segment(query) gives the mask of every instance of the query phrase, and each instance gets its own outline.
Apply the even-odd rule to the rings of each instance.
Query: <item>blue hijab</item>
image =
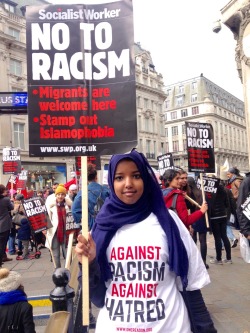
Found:
[[[186,250],[180,235],[178,227],[166,208],[160,187],[153,171],[144,155],[133,149],[129,154],[123,154],[113,155],[110,161],[108,173],[108,181],[110,189],[110,197],[106,199],[103,206],[96,219],[92,232],[92,236],[96,244],[97,257],[104,282],[113,277],[111,273],[106,254],[106,250],[117,230],[123,226],[129,224],[137,223],[144,220],[153,212],[156,216],[167,237],[169,252],[169,264],[170,270],[175,272],[182,280],[183,287],[187,287],[188,262],[188,258]],[[144,183],[144,192],[138,201],[134,204],[129,205],[122,202],[116,195],[114,189],[114,179],[115,173],[118,163],[125,159],[132,160],[137,166]]]

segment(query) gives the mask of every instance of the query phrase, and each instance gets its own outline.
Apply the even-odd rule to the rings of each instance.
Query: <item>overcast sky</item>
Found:
[[[133,0],[134,18],[134,40],[141,43],[142,48],[150,51],[156,70],[163,75],[165,85],[171,84],[198,76],[202,73],[207,78],[239,98],[243,100],[243,95],[242,86],[236,69],[235,56],[235,49],[236,43],[230,30],[223,24],[221,31],[217,34],[212,31],[213,22],[221,17],[220,9],[230,2],[229,0]],[[70,0],[49,0],[55,4],[92,3],[102,3],[113,2],[106,0],[80,0],[76,1]]]

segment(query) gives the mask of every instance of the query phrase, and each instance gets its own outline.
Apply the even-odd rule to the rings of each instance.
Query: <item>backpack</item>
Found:
[[[95,204],[94,207],[94,216],[92,217],[96,218],[97,215],[101,209],[101,208],[104,203],[104,201],[101,196],[102,192],[102,190],[99,195],[98,197],[93,191],[89,190],[91,193],[95,195],[97,199]]]
[[[178,195],[178,193],[175,193],[173,196],[172,203],[170,207],[168,208],[172,210],[178,215],[177,213],[176,206],[177,199]]]

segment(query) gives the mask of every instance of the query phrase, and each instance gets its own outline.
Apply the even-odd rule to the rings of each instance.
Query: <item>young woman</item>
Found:
[[[191,325],[186,306],[180,291],[190,294],[189,304],[195,304],[197,310],[205,309],[202,324],[195,327],[205,326],[199,332],[216,332],[201,296],[199,289],[209,283],[209,277],[194,243],[188,232],[176,215],[166,209],[160,188],[153,171],[143,155],[133,150],[130,154],[113,155],[109,165],[108,180],[110,188],[110,197],[106,199],[101,211],[98,215],[91,234],[87,240],[81,235],[77,237],[79,241],[76,247],[76,252],[80,261],[83,254],[89,258],[90,268],[90,293],[92,302],[101,309],[97,320],[96,333],[103,332],[104,326],[106,332],[113,333],[120,331],[139,331],[163,333],[191,333]],[[200,298],[199,305],[195,299],[198,294]],[[201,315],[194,316],[201,319]]]
[[[208,229],[206,225],[205,216],[203,215],[202,217],[190,226],[190,232],[193,239],[196,244],[197,244],[197,238],[199,238],[200,248],[201,255],[204,263],[208,270],[209,266],[206,262],[207,252],[207,233]],[[197,187],[195,180],[191,177],[187,177],[187,182],[191,192],[189,196],[197,202],[197,203],[201,205],[203,200],[202,199],[202,194],[201,190]],[[191,208],[191,212],[193,212],[197,210],[197,206],[192,205]]]
[[[55,195],[54,199],[51,199],[49,205],[48,214],[51,221],[53,227],[49,229],[45,232],[47,236],[45,246],[52,249],[53,255],[55,260],[56,268],[61,268],[60,253],[60,247],[64,258],[66,257],[66,243],[67,239],[65,227],[66,221],[66,215],[71,211],[72,201],[66,197],[67,191],[63,184],[59,184],[55,191]]]
[[[198,220],[204,215],[208,208],[206,201],[202,203],[200,210],[194,212],[190,214],[189,213],[186,205],[184,196],[184,192],[180,190],[181,183],[180,182],[180,171],[172,169],[167,169],[163,175],[164,183],[166,188],[164,198],[165,203],[167,208],[171,208],[176,211],[176,213],[187,228],[192,224]]]

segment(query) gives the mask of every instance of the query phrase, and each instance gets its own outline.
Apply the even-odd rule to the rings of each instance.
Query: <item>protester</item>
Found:
[[[216,332],[203,300],[199,289],[209,283],[209,278],[199,253],[187,230],[174,212],[169,212],[165,207],[160,187],[152,169],[143,155],[133,150],[130,154],[114,155],[109,162],[108,181],[110,189],[110,197],[106,199],[102,209],[97,216],[92,232],[87,240],[81,235],[77,236],[79,241],[75,248],[80,262],[83,254],[88,257],[90,265],[90,296],[92,301],[96,306],[101,307],[97,321],[96,333],[105,331],[111,333],[119,331],[142,330],[163,333],[191,333],[190,321],[183,297],[179,291],[183,289],[183,295],[188,295],[188,305],[196,305],[196,311],[204,312],[201,316],[192,309],[192,313],[201,324],[196,325],[199,332]],[[199,297],[199,304],[193,299]]]
[[[98,183],[97,178],[97,172],[93,164],[88,164],[88,171],[87,169],[88,177],[88,222],[89,230],[91,230],[94,224],[96,216],[95,211],[94,209],[96,204],[99,197],[104,201],[109,196],[109,192],[108,188],[103,186]],[[72,208],[72,212],[75,222],[79,223],[81,222],[82,214],[82,191],[80,190],[77,194],[73,203]]]
[[[227,209],[229,205],[228,197],[226,192],[222,184],[220,183],[217,189],[216,195],[210,210],[210,222],[211,228],[215,242],[216,258],[209,261],[213,264],[218,264],[222,265],[223,263],[227,263],[232,264],[231,255],[231,246],[227,234],[226,230],[227,226]],[[224,245],[226,253],[226,258],[222,260],[222,240]]]
[[[27,216],[23,215],[23,217],[20,221],[21,224],[20,227],[17,227],[17,239],[21,241],[23,249],[22,250],[22,255],[17,257],[18,260],[24,260],[29,259],[29,245],[31,238],[31,230]]]
[[[202,216],[202,217],[190,226],[190,232],[193,239],[196,244],[197,244],[197,234],[199,239],[201,256],[205,265],[205,266],[208,270],[209,266],[206,262],[207,252],[207,233],[208,229],[206,224],[205,215]],[[203,200],[202,196],[202,192],[197,186],[195,181],[193,177],[188,177],[187,180],[188,185],[191,191],[190,196],[190,197],[200,205],[202,204]],[[191,212],[198,210],[197,206],[193,205],[191,207]]]
[[[72,184],[69,186],[69,190],[68,193],[69,197],[71,200],[73,202],[76,196],[78,191],[77,186],[76,184]]]
[[[24,291],[22,284],[22,278],[20,273],[14,271],[10,271],[6,268],[1,268],[0,271],[0,332],[5,333],[9,332],[24,333],[35,333],[35,327],[33,319],[33,314],[32,307],[27,301],[27,297]]]
[[[16,240],[16,227],[12,222],[12,225],[9,236],[8,243],[8,251],[9,255],[15,255],[16,253],[16,244],[15,246]],[[11,210],[11,217],[13,216],[13,212],[15,211],[15,207],[20,204],[20,201],[19,201],[15,198],[20,195],[18,194],[17,194],[15,190],[11,190],[9,191],[10,195],[12,193],[13,202],[14,206],[14,210],[12,212]]]
[[[66,257],[66,247],[67,237],[65,228],[66,218],[66,214],[70,212],[72,204],[72,201],[68,198],[66,198],[67,191],[63,184],[59,184],[56,189],[54,195],[53,193],[54,199],[50,199],[50,204],[48,208],[48,214],[51,221],[53,227],[43,232],[47,235],[45,246],[49,249],[51,246],[52,251],[55,261],[56,268],[61,268],[60,253],[60,247],[64,258]]]
[[[207,203],[203,202],[200,209],[190,214],[189,213],[186,205],[184,196],[184,192],[180,190],[180,171],[173,169],[167,169],[164,173],[163,177],[164,183],[166,189],[164,199],[166,207],[174,210],[187,228],[189,229],[189,226],[201,218],[208,208]]]
[[[232,229],[232,223],[234,226],[235,221],[236,209],[236,203],[232,193],[225,185],[224,188],[227,194],[228,198],[229,205],[227,208],[227,228],[226,230],[228,239],[229,239],[231,244],[231,248],[233,248],[237,246],[238,240],[235,236]]]
[[[243,210],[241,206],[246,200],[249,195],[250,191],[250,172],[246,173],[246,176],[242,182],[239,190],[239,194],[237,202],[237,214],[240,227],[240,231],[244,236],[250,240],[250,221],[243,212]]]
[[[7,194],[7,189],[4,185],[0,184],[0,267],[2,267],[3,262],[7,261],[11,261],[12,259],[7,257],[6,253],[6,249],[9,236],[11,227],[12,227],[11,218],[11,212],[14,208],[14,206]]]
[[[45,195],[45,201],[46,209],[49,210],[50,204],[54,202],[55,198],[55,192],[59,184],[56,182],[54,182],[53,186],[52,184],[52,189],[49,189],[49,193],[46,197]]]
[[[227,173],[229,188],[231,189],[234,199],[236,200],[238,199],[239,191],[240,186],[243,179],[243,178],[240,174],[240,172],[238,168],[236,167],[230,167]]]

